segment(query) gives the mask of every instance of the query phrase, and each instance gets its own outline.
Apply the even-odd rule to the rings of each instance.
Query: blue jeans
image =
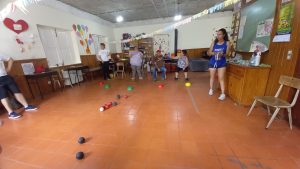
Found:
[[[160,70],[162,79],[166,79],[166,68],[164,67],[159,68]],[[156,80],[157,80],[157,73],[158,71],[156,67],[153,67],[152,70],[153,79]]]

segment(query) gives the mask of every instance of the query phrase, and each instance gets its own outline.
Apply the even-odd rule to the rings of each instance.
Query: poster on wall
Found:
[[[289,42],[290,40],[292,29],[292,23],[294,12],[294,7],[295,5],[293,1],[281,1],[284,2],[281,7],[279,17],[279,21],[277,29],[276,35],[273,40],[273,42]]]
[[[166,54],[170,52],[169,45],[169,34],[156,34],[158,35],[154,35],[154,46],[153,48],[154,52],[158,50],[159,50],[163,53],[161,54]]]
[[[251,44],[249,52],[253,52],[257,49],[259,49],[259,51],[264,52],[266,52],[268,49],[268,47],[264,44],[258,41],[253,41]]]
[[[258,24],[257,29],[256,37],[261,37],[270,36],[270,35],[272,31],[273,21],[273,17],[272,19],[268,19],[264,21],[262,21]]]

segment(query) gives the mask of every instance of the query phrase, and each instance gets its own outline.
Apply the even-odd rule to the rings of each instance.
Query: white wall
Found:
[[[45,58],[45,55],[39,36],[37,25],[42,25],[59,28],[72,31],[72,24],[83,24],[89,26],[89,33],[103,35],[107,37],[109,41],[114,41],[114,35],[112,29],[112,25],[108,24],[104,24],[98,23],[91,19],[91,20],[84,17],[79,17],[72,14],[63,10],[59,10],[42,4],[37,5],[32,5],[28,7],[29,13],[25,14],[18,10],[10,15],[8,17],[14,20],[24,19],[29,25],[29,30],[25,32],[20,34],[20,36],[28,37],[32,33],[35,37],[35,43],[30,51],[25,52],[21,54],[20,48],[15,39],[17,34],[8,29],[4,25],[2,21],[0,24],[0,53],[2,53],[10,56],[17,60],[25,59],[40,58]],[[76,55],[80,56],[79,55],[79,50],[76,50]],[[77,43],[78,39],[74,39],[76,42],[73,43]],[[4,8],[0,5],[0,9]],[[111,49],[113,53],[115,49]]]
[[[7,17],[17,20],[22,19],[28,22],[29,26],[29,30],[24,33],[21,33],[20,36],[27,37],[32,34],[35,36],[35,43],[31,49],[23,53],[20,51],[20,47],[16,42],[16,34],[4,26],[2,22],[0,24],[0,53],[2,53],[10,56],[17,60],[37,58],[45,58],[44,50],[40,40],[37,25],[41,25],[60,28],[61,29],[72,31],[72,24],[83,24],[89,26],[89,33],[94,34],[102,35],[107,37],[108,43],[116,41],[118,43],[111,43],[110,48],[111,52],[121,52],[121,46],[120,42],[123,33],[139,34],[140,33],[150,33],[174,23],[171,18],[149,20],[126,23],[116,24],[114,25],[97,17],[78,10],[55,0],[44,0],[37,5],[32,5],[28,7],[29,13],[25,14],[18,10]],[[179,34],[178,49],[202,48],[209,47],[212,39],[214,30],[224,27],[231,27],[232,12],[222,12],[205,16],[198,20],[182,26],[178,28]],[[174,30],[167,32],[170,36],[170,52],[174,52]],[[77,45],[75,53],[77,55],[83,54],[80,45]],[[73,39],[74,43],[78,44],[78,40],[74,35]],[[2,9],[6,3],[1,3],[0,9]],[[10,0],[4,0],[8,2]]]
[[[214,31],[220,28],[227,27],[231,27],[232,21],[232,12],[224,12],[208,15],[198,20],[191,23],[186,24],[178,28],[178,48],[181,49],[204,48],[209,47],[212,40]],[[166,26],[173,24],[173,22],[163,23],[161,19],[159,19],[158,24],[155,24],[155,20],[147,21],[133,23],[127,24],[130,26],[121,26],[114,29],[115,39],[120,42],[123,33],[129,33],[133,35],[143,33],[150,33]],[[174,30],[166,33],[170,35],[170,53],[174,52]],[[120,43],[116,43],[117,52],[121,52],[121,47]]]

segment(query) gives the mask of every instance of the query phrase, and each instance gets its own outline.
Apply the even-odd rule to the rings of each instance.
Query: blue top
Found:
[[[214,68],[222,67],[226,65],[226,57],[224,55],[220,56],[216,55],[213,55],[210,59],[210,63],[211,67],[216,67]],[[218,53],[216,52],[223,52],[221,53],[226,54],[227,50],[227,41],[223,41],[225,42],[222,44],[215,43],[213,47],[212,52]]]

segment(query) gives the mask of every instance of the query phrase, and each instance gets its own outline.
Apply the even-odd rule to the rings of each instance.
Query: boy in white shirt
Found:
[[[110,54],[109,50],[105,49],[105,45],[106,44],[102,43],[100,45],[100,50],[97,55],[97,59],[101,62],[102,62],[102,68],[104,80],[109,80],[111,79],[109,73],[109,62],[111,58],[110,59]]]
[[[28,104],[25,98],[21,92],[18,86],[13,78],[7,74],[11,71],[13,63],[14,62],[12,58],[0,54],[0,96],[1,102],[7,111],[9,116],[9,119],[17,119],[21,117],[21,115],[13,110],[9,102],[8,96],[8,92],[10,92],[14,95],[18,102],[20,102],[24,107],[26,112],[27,111],[37,110],[37,107]],[[7,68],[5,67],[4,62],[8,62]]]

